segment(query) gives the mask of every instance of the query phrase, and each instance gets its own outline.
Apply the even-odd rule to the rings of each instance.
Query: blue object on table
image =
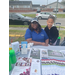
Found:
[[[26,44],[26,49],[27,47],[28,42],[26,41],[22,41],[21,44],[21,48],[23,48],[22,44]]]

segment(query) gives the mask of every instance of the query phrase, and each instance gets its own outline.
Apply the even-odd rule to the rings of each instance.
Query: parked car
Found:
[[[9,13],[9,25],[29,25],[31,21],[33,18],[21,15],[22,14],[16,13]]]
[[[60,10],[58,8],[57,11],[55,7],[53,11],[54,12],[58,11],[57,12]]]
[[[47,12],[39,12],[41,13],[36,13],[36,18],[41,19],[39,20],[43,19],[47,19],[51,14]],[[52,16],[57,17],[55,15]]]

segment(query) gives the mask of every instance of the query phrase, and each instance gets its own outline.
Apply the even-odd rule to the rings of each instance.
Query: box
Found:
[[[20,51],[19,42],[18,41],[16,42],[11,43],[11,46],[13,50],[14,50],[16,55],[20,55]]]

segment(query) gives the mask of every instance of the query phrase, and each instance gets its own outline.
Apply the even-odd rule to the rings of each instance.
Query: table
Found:
[[[65,46],[44,46],[36,45],[38,46],[33,46],[30,48],[36,48],[45,49],[58,50],[65,50]],[[25,56],[25,54],[21,54],[18,56],[17,57],[17,58],[22,57],[28,57],[29,53],[29,50]],[[12,69],[9,73],[9,75],[11,75],[11,73],[14,67],[14,63],[12,66]]]

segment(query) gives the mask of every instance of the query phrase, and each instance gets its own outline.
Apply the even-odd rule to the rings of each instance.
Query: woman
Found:
[[[30,26],[29,24],[29,28],[26,30],[25,39],[28,43],[34,43],[34,45],[39,45],[48,46],[49,40],[49,39],[46,33],[41,27],[41,26],[38,22],[37,20],[32,20]]]

